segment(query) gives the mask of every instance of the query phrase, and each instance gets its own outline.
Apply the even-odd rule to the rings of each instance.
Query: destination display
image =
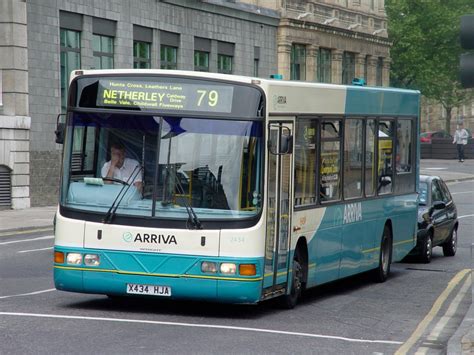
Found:
[[[173,83],[115,79],[99,79],[96,107],[130,108],[148,110],[196,111],[222,113],[228,113],[232,112],[233,92],[234,88],[231,86],[217,85],[204,85],[185,83]]]

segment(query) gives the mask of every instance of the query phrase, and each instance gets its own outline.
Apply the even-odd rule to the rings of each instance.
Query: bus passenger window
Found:
[[[340,200],[341,196],[341,173],[340,130],[340,120],[327,120],[321,122],[321,141],[319,165],[320,167],[320,181],[319,186],[320,202]]]
[[[347,119],[345,122],[345,128],[344,132],[345,137],[344,154],[344,198],[356,198],[362,196],[362,161],[363,153],[362,149],[363,147],[362,143],[363,135],[363,123],[361,119]]]
[[[365,152],[365,196],[373,196],[375,191],[374,186],[375,164],[375,119],[368,119],[366,123],[365,138],[366,145]]]
[[[295,175],[294,190],[295,206],[309,205],[316,203],[315,181],[316,171],[316,138],[317,128],[315,120],[305,119],[299,119],[297,122],[295,144]]]
[[[393,152],[393,121],[383,120],[385,121],[379,121],[378,136],[378,170],[377,189],[379,194],[383,194],[392,192],[393,158],[392,160]]]

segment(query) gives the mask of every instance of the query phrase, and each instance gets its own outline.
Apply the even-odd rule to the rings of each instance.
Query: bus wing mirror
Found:
[[[65,122],[61,122],[61,117],[66,115],[64,114],[58,114],[57,118],[57,122],[56,126],[55,135],[56,137],[55,142],[59,144],[63,144],[64,142],[65,129],[66,125]]]
[[[293,136],[288,134],[289,135],[282,135],[282,137],[280,139],[280,148],[279,153],[282,154],[291,154],[293,149]]]

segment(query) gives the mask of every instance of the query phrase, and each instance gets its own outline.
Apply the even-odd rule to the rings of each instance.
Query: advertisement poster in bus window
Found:
[[[321,179],[321,194],[323,199],[333,199],[338,198],[339,194],[340,165],[339,150],[339,142],[324,142],[323,145],[321,155],[321,165],[320,169]]]
[[[168,110],[175,111],[179,110],[190,111],[209,112],[230,113],[232,110],[233,94],[233,87],[222,85],[197,84],[156,82],[109,79],[100,79],[96,103],[98,107],[106,107],[151,110]]]

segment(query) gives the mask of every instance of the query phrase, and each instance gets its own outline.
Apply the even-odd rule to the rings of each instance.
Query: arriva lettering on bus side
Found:
[[[226,74],[170,70],[79,70],[71,74],[66,122],[57,128],[57,143],[64,143],[59,204],[55,220],[54,281],[56,290],[122,296],[162,297],[232,303],[253,304],[276,298],[287,308],[294,308],[304,290],[367,271],[380,283],[388,279],[391,263],[402,260],[416,245],[419,162],[419,91],[392,88],[263,79]],[[121,171],[110,172],[113,155],[120,156]]]

